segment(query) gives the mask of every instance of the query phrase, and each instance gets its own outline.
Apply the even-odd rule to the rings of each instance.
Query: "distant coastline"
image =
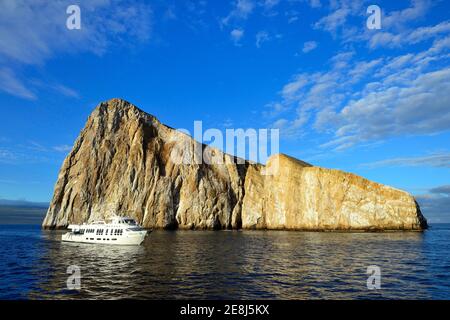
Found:
[[[40,225],[47,211],[49,204],[42,202],[32,202],[21,200],[8,200],[0,199],[0,224],[36,224]]]

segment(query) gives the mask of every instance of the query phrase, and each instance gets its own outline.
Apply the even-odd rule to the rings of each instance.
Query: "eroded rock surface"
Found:
[[[162,124],[154,117],[121,99],[112,99],[99,105],[93,112],[62,166],[56,184],[52,201],[43,223],[44,228],[63,228],[72,223],[80,223],[102,219],[116,213],[133,217],[148,228],[237,229],[358,230],[420,230],[426,227],[426,221],[413,197],[405,192],[373,182],[350,173],[316,167],[284,155],[271,156],[266,166],[246,162],[238,164],[237,159],[218,150],[210,149],[206,156],[222,160],[221,164],[209,165],[207,161],[193,161],[206,148],[186,135]],[[180,163],[179,159],[191,160],[190,164]]]

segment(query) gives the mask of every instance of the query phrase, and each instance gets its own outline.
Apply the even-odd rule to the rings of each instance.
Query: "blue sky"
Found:
[[[446,1],[256,0],[200,1],[45,1],[5,0],[0,2],[0,199],[25,199],[31,201],[50,201],[60,166],[90,113],[99,102],[115,97],[125,98],[172,127],[192,129],[194,120],[201,120],[205,128],[279,128],[281,137],[280,151],[320,166],[342,169],[408,191],[417,196],[425,214],[432,222],[450,221],[450,3]],[[369,30],[366,26],[367,6],[377,4],[382,9],[381,30]],[[81,30],[66,29],[66,7],[77,3],[81,9]]]

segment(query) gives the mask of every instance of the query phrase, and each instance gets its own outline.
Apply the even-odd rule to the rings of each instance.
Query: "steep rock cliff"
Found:
[[[99,105],[89,117],[85,126],[62,166],[55,186],[54,195],[43,223],[44,228],[63,228],[72,223],[79,223],[101,219],[116,213],[133,217],[148,228],[235,229],[361,230],[382,229],[420,230],[426,227],[426,222],[413,197],[405,192],[375,183],[349,173],[316,167],[284,155],[271,156],[266,166],[246,162],[238,164],[235,158],[215,149],[208,149],[205,156],[223,160],[220,164],[209,165],[207,161],[192,161],[207,148],[184,134],[162,124],[154,117],[121,99],[112,99]],[[187,159],[189,164],[180,163],[179,159]]]

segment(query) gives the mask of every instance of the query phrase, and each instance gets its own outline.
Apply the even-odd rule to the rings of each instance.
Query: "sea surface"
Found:
[[[11,225],[0,225],[0,299],[450,299],[450,224],[433,225],[427,232],[347,233],[277,231],[155,231],[150,234],[142,246],[120,246],[64,243],[60,241],[62,231],[44,231],[37,225]],[[373,265],[380,267],[380,289],[367,290],[367,267]],[[80,290],[68,289],[67,281],[71,274],[66,273],[70,266],[78,266],[80,273]]]

